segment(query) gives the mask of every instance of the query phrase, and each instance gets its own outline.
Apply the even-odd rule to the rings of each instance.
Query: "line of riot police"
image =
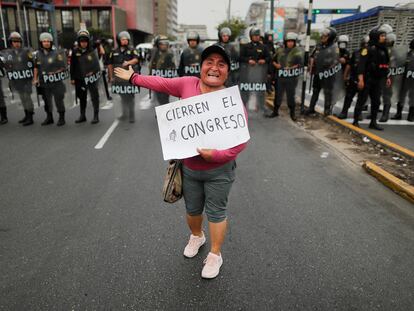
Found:
[[[135,70],[139,72],[139,61],[137,52],[130,45],[131,39],[129,33],[125,31],[119,33],[117,40],[118,46],[109,53],[109,57],[105,57],[105,52],[100,42],[93,42],[88,30],[82,29],[77,33],[76,43],[70,54],[70,62],[66,51],[54,46],[52,34],[46,32],[39,35],[39,49],[34,51],[30,48],[22,46],[22,36],[17,32],[12,32],[9,37],[9,48],[0,52],[1,72],[8,78],[11,91],[13,96],[18,94],[24,109],[24,118],[19,121],[24,127],[33,124],[34,105],[31,97],[33,84],[35,87],[38,98],[42,95],[46,118],[40,125],[49,125],[54,123],[53,113],[54,101],[59,117],[57,126],[65,125],[65,107],[64,102],[66,91],[64,80],[69,79],[75,90],[76,101],[79,100],[80,116],[74,123],[81,123],[86,122],[87,93],[89,92],[93,108],[93,117],[91,123],[95,124],[99,122],[99,108],[100,104],[99,85],[102,75],[106,72],[103,66],[103,60],[108,67],[109,77],[112,94],[120,94],[122,106],[122,118],[126,118],[129,114],[129,121],[134,123],[134,95],[140,90],[127,83],[114,79],[113,68],[133,66]],[[0,84],[0,124],[8,123],[7,109],[2,88]],[[108,100],[111,95],[107,94]]]

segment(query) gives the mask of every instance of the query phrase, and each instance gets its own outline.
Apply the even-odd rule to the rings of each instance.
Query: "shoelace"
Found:
[[[203,264],[211,266],[213,265],[216,260],[217,262],[217,259],[211,256],[207,256],[207,257],[203,262]]]
[[[202,238],[193,237],[195,238],[191,238],[189,242],[189,246],[192,247],[196,246],[197,242],[199,241],[197,240]]]

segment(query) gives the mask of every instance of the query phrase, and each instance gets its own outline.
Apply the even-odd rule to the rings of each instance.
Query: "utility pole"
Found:
[[[21,17],[21,0],[16,0],[17,17],[18,26],[19,28],[19,32],[22,33],[23,31],[23,29]],[[28,45],[28,42],[27,43]]]
[[[6,31],[5,33],[4,21],[2,8],[2,4],[0,0],[0,17],[2,29],[4,45],[5,48],[9,47],[7,45]]]
[[[311,26],[312,20],[313,0],[309,0],[308,16],[307,21],[306,43],[305,49],[304,62],[304,74],[302,86],[301,108],[301,114],[303,114],[305,109],[304,108],[305,97],[306,85],[308,78],[309,73],[308,72],[309,54],[310,44]]]
[[[274,27],[274,0],[271,0],[270,16],[270,30],[273,31]]]
[[[231,18],[231,0],[229,0],[228,6],[227,17],[228,22],[230,22]]]

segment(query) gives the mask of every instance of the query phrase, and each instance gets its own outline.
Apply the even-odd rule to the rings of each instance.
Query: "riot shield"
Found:
[[[20,49],[8,49],[1,52],[4,64],[4,68],[6,71],[6,76],[11,82],[20,80],[33,79],[33,63],[32,54],[30,50],[25,48]]]
[[[249,110],[258,112],[260,110],[265,111],[265,98],[266,88],[267,74],[268,68],[267,64],[261,65],[250,65],[243,62],[240,66],[240,82],[239,86],[242,99],[245,105]]]
[[[390,58],[390,69],[389,75],[392,84],[391,88],[386,88],[384,87],[382,96],[384,104],[388,103],[392,105],[396,104],[399,100],[403,87],[403,82],[406,70],[405,65],[407,57],[408,47],[404,46],[398,46],[391,49]]]
[[[343,71],[342,66],[339,62],[339,50],[336,44],[334,44],[326,48],[318,50],[320,51],[315,55],[315,74],[319,80],[321,85],[324,90],[325,102],[327,96],[330,96],[331,104],[332,110],[337,102],[345,96],[345,83],[343,77]]]
[[[66,53],[64,50],[52,50],[47,55],[40,51],[36,52],[36,60],[38,71],[38,76],[39,82],[42,87],[52,87],[56,83],[65,80],[69,78],[69,74]]]
[[[179,72],[180,76],[195,76],[199,77],[200,75],[200,69],[201,53],[201,49],[197,47],[198,48],[192,49],[194,48],[188,48],[183,51],[179,68]]]
[[[100,78],[102,73],[100,68],[99,59],[97,52],[95,49],[91,49],[82,54],[79,59],[79,63],[81,74],[83,78],[83,81],[86,86],[96,83]]]

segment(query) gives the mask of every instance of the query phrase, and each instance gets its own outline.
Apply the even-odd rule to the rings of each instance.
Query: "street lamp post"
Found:
[[[309,54],[310,46],[310,42],[311,28],[312,18],[313,0],[309,0],[309,4],[307,22],[306,43],[305,47],[304,64],[304,74],[302,86],[301,108],[301,114],[303,114],[305,109],[304,108],[305,97],[306,85],[308,79],[308,75],[310,75],[308,72]]]

